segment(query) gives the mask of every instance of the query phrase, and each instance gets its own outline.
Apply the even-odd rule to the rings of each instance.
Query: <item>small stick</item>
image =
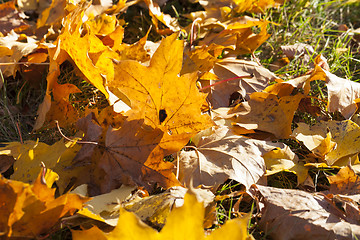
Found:
[[[0,63],[0,66],[15,65],[32,65],[30,64],[39,65],[50,65],[50,63],[41,63],[25,62],[15,62],[13,63]]]
[[[214,86],[218,85],[222,83],[234,80],[245,78],[253,78],[254,76],[254,74],[252,74],[248,75],[240,76],[236,77],[223,80],[220,81],[210,85],[204,87],[199,89],[199,91],[203,91],[205,89],[210,88]]]
[[[23,141],[21,131],[19,126],[19,122],[17,120],[16,124],[19,136],[21,144],[23,144]]]
[[[199,31],[199,28],[200,30],[199,23],[201,20],[201,18],[196,18],[193,22],[191,26],[190,37],[190,46],[192,46],[196,36],[194,35],[196,34],[195,31],[195,27],[197,26]]]
[[[88,141],[77,141],[69,138],[62,133],[61,129],[57,120],[55,120],[55,122],[57,126],[58,130],[62,137],[69,141],[74,142],[81,144],[92,144],[97,145],[100,143]]]

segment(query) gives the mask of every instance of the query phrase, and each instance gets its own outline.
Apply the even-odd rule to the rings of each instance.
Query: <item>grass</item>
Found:
[[[342,1],[316,0],[289,0],[277,9],[271,9],[264,13],[253,16],[269,20],[274,23],[269,25],[270,38],[255,52],[255,56],[259,59],[264,66],[271,69],[277,67],[275,73],[285,79],[290,79],[306,73],[311,67],[311,61],[306,63],[301,56],[290,60],[286,66],[278,66],[284,56],[281,50],[281,46],[299,43],[305,43],[313,47],[316,52],[310,58],[315,59],[317,54],[321,54],[327,59],[331,72],[341,77],[356,81],[360,81],[360,48],[358,43],[354,41],[351,31],[339,28],[343,24],[352,29],[360,27],[360,3],[347,5]],[[41,84],[37,89],[33,87],[18,76],[6,78],[1,78],[5,83],[0,92],[0,142],[23,141],[39,138],[43,142],[52,143],[62,137],[53,128],[41,130],[35,133],[31,132],[36,116],[36,111],[45,93],[45,84]],[[62,72],[58,83],[72,83],[81,89],[81,93],[71,95],[69,100],[80,112],[84,112],[86,108],[102,108],[107,104],[103,95],[91,85],[79,78],[71,64],[63,63]],[[225,183],[218,189],[217,196],[230,196],[217,202],[217,221],[221,224],[227,220],[237,216],[237,212],[232,211],[236,203],[238,212],[256,212],[257,208],[246,194],[231,196],[232,193],[244,190],[240,184],[232,180]],[[126,21],[124,42],[131,44],[145,36],[152,23],[147,10],[136,5],[130,7],[125,14],[119,16]],[[178,18],[183,27],[190,21],[182,15],[195,10],[201,10],[201,6],[197,4],[191,4],[186,1],[178,1],[170,0],[163,8],[164,12]],[[298,189],[296,176],[292,173],[281,172],[268,177],[268,185],[281,188]],[[310,176],[316,185],[316,190],[325,189],[329,186],[325,175],[334,174],[338,171],[332,168],[320,169],[312,168],[310,172]],[[326,87],[322,81],[314,81],[312,85],[311,95],[320,99],[325,99],[327,94]],[[256,239],[269,239],[258,227],[256,218],[253,218],[250,224],[250,231]],[[313,124],[321,119],[305,113],[297,112],[294,122],[305,122]],[[287,140],[287,143],[300,157],[309,151],[301,144],[293,140]],[[325,104],[320,100],[314,102],[320,109],[323,118],[342,119],[339,115],[327,113]],[[69,229],[63,229],[50,239],[70,239]],[[149,35],[149,40],[158,41],[160,37],[153,28]],[[42,83],[47,75],[44,71]],[[71,130],[65,130],[70,136]]]

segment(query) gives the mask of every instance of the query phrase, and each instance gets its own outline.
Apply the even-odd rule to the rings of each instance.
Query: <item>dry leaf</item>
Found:
[[[0,63],[17,63],[22,57],[27,55],[33,52],[38,46],[35,40],[29,37],[26,37],[26,42],[24,42],[24,39],[21,39],[21,35],[16,34],[13,30],[4,37],[0,37]],[[17,64],[11,65],[1,65],[0,68],[4,77],[13,76],[17,69]]]
[[[84,202],[88,201],[90,199],[74,194],[66,194],[55,199],[54,194],[56,189],[52,189],[46,185],[50,185],[52,185],[57,175],[57,174],[49,170],[43,176],[41,172],[32,186],[28,184],[16,181],[8,180],[0,176],[0,201],[3,203],[1,207],[0,226],[1,235],[9,237],[32,238],[40,237],[40,234],[46,234],[57,224],[61,217],[74,214],[75,211],[82,208]],[[47,180],[47,184],[42,182]],[[46,180],[40,180],[44,177]]]
[[[355,239],[360,237],[360,227],[357,221],[349,219],[345,220],[343,214],[330,199],[323,194],[316,193],[312,194],[300,190],[282,189],[257,185],[251,188],[252,193],[256,195],[260,200],[260,209],[262,216],[259,223],[262,230],[273,238],[281,240],[294,239]]]
[[[360,98],[360,83],[348,80],[348,79],[341,78],[329,72],[324,70],[326,74],[327,78],[326,78],[328,93],[328,110],[331,112],[339,111],[346,119],[350,119],[358,109],[357,106],[358,99]]]
[[[178,23],[176,18],[172,18],[170,15],[162,13],[159,6],[155,1],[151,0],[145,0],[144,2],[146,3],[149,9],[149,12],[152,17],[153,24],[155,25],[157,31],[162,34],[166,34],[179,31],[180,27]],[[158,21],[159,21],[169,28],[170,31],[163,30],[159,28],[159,26]]]
[[[199,131],[210,127],[212,124],[209,116],[201,114],[201,106],[205,99],[206,95],[199,92],[196,86],[196,76],[190,75],[177,76],[181,69],[182,64],[183,42],[176,39],[178,34],[174,34],[164,39],[151,59],[150,66],[146,67],[135,61],[121,61],[115,64],[115,77],[114,81],[109,81],[108,85],[110,90],[115,94],[120,91],[130,100],[132,109],[125,113],[133,119],[140,118],[144,118],[144,123],[154,128],[158,127],[162,128],[167,136],[172,139],[176,139],[176,135],[185,134],[189,135],[188,139]],[[181,144],[186,144],[188,140],[184,140]]]
[[[229,116],[236,116],[234,120],[238,125],[247,129],[255,129],[260,130],[274,134],[278,138],[288,138],[291,133],[291,125],[295,111],[296,111],[301,100],[304,96],[304,94],[300,92],[291,95],[292,92],[287,90],[294,90],[289,84],[280,85],[282,84],[275,84],[267,88],[273,90],[268,93],[266,88],[263,92],[255,92],[250,95],[250,101],[244,102],[229,110]],[[273,91],[275,86],[274,85],[278,86],[280,91],[285,90],[286,94],[276,95],[280,93]],[[276,93],[274,95],[270,92]]]
[[[163,193],[146,197],[141,199],[134,199],[130,201],[123,203],[123,207],[128,211],[133,212],[144,222],[153,227],[162,228],[166,222],[166,220],[171,210],[176,207],[177,208],[183,206],[184,202],[184,197],[188,189],[178,186],[176,187],[172,187]],[[214,198],[214,194],[209,190],[196,188],[191,190],[193,194],[195,194],[197,201],[203,202],[204,207],[208,207],[209,205],[213,203]]]
[[[0,32],[4,35],[8,34],[9,33],[13,30],[13,31],[18,32],[27,29],[29,26],[24,20],[21,16],[21,14],[15,7],[15,1],[7,1],[7,2],[0,4]]]
[[[121,209],[120,215],[117,227],[111,233],[104,233],[96,227],[94,227],[88,230],[78,231],[72,230],[72,236],[74,240],[78,240],[87,239],[91,236],[97,236],[97,239],[111,240],[112,239],[140,239],[167,240],[172,239],[177,240],[190,239],[188,240],[215,239],[230,239],[247,239],[248,235],[247,230],[247,225],[249,220],[249,216],[242,218],[238,218],[227,221],[221,228],[215,230],[209,235],[205,236],[203,228],[204,212],[204,208],[202,203],[197,202],[195,195],[187,193],[185,197],[185,201],[182,207],[173,209],[169,215],[166,223],[163,229],[159,232],[153,229],[139,221],[134,214]]]
[[[262,157],[263,154],[277,147],[285,147],[281,144],[266,141],[251,139],[241,136],[235,135],[225,126],[214,131],[210,136],[202,137],[194,151],[181,151],[179,155],[179,170],[180,174],[179,179],[182,183],[187,184],[193,182],[194,186],[202,185],[206,186],[216,187],[224,182],[229,178],[235,180],[249,188],[252,184],[257,183],[261,177],[265,174],[265,163]]]
[[[304,124],[299,124],[298,128],[294,130],[294,136],[299,140],[304,142],[305,146],[312,150],[320,156],[325,156],[324,158],[328,165],[330,166],[334,164],[339,160],[343,158],[347,158],[351,156],[360,152],[360,148],[358,142],[360,138],[360,129],[358,125],[350,120],[346,120],[344,121],[334,121],[322,122],[312,126],[310,128]],[[329,136],[328,130],[331,134]],[[334,143],[336,144],[334,148]]]
[[[105,143],[106,149],[99,163],[99,167],[104,170],[106,174],[103,179],[102,192],[107,192],[118,187],[123,183],[128,184],[138,184],[150,190],[156,182],[165,188],[180,185],[173,172],[174,166],[172,163],[163,161],[163,157],[175,151],[175,149],[179,149],[178,143],[172,140],[169,144],[164,136],[164,132],[158,128],[154,129],[151,127],[143,124],[143,120],[124,121],[120,129],[109,128],[106,134],[106,138]]]
[[[293,136],[298,140],[303,142],[305,146],[317,156],[323,158],[331,151],[333,150],[336,145],[336,143],[332,141],[331,132],[327,132],[326,130],[326,126],[322,125],[315,125],[310,127],[310,126],[304,123],[298,123],[298,128],[296,128],[293,132]]]
[[[219,84],[211,88],[211,91],[208,97],[211,103],[214,108],[223,107],[228,107],[231,100],[231,95],[237,92],[244,98],[248,98],[248,95],[254,92],[259,92],[263,90],[268,86],[269,82],[274,80],[276,76],[268,70],[261,66],[259,66],[254,62],[242,60],[231,58],[227,58],[214,64],[214,67],[212,71],[218,78],[222,80],[234,78],[240,76],[249,76],[242,79],[236,79]],[[216,83],[216,81],[210,81],[210,85]],[[251,74],[254,77],[250,77]]]
[[[297,156],[291,150],[287,145],[283,149],[277,148],[266,153],[262,156],[264,159],[266,167],[266,176],[267,176],[283,171],[287,171],[292,172],[296,174],[298,178],[298,185],[304,183],[308,175],[308,168],[303,166],[305,165],[300,162]]]
[[[123,185],[121,188],[113,190],[111,192],[93,197],[90,201],[87,202],[85,207],[79,210],[76,214],[77,216],[84,217],[92,219],[103,222],[112,226],[116,226],[118,221],[119,215],[119,209],[122,203],[131,197],[133,191],[137,189],[136,188]],[[87,190],[88,186],[84,184],[84,185],[79,186],[70,193],[81,194],[79,195],[87,196]]]
[[[330,189],[329,191],[333,194],[341,194],[352,195],[359,194],[360,192],[360,180],[359,176],[355,174],[354,170],[350,166],[346,166],[345,168],[340,169],[340,170],[336,175],[332,176],[327,176],[328,179],[330,184]]]

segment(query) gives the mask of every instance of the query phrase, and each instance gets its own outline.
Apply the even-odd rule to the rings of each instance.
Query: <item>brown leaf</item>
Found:
[[[291,129],[291,124],[295,113],[302,98],[304,98],[304,94],[300,92],[294,95],[277,96],[277,95],[265,92],[255,92],[250,95],[250,99],[248,102],[244,102],[229,110],[229,114],[237,116],[234,120],[238,125],[247,129],[255,129],[260,130],[274,134],[278,138],[288,138],[292,132]]]
[[[193,182],[194,186],[201,185],[214,188],[226,181],[228,178],[233,179],[244,185],[248,188],[253,184],[258,182],[260,178],[264,175],[266,170],[264,160],[262,157],[263,154],[277,147],[283,147],[283,145],[266,141],[250,139],[242,136],[234,135],[227,127],[223,127],[216,130],[209,136],[202,137],[194,151],[181,151],[179,157],[179,170],[180,174],[179,179],[182,183],[187,184]]]
[[[274,80],[276,77],[273,73],[261,66],[258,66],[255,62],[235,59],[236,58],[227,58],[223,60],[216,63],[212,71],[218,78],[222,80],[234,78],[240,76],[248,76],[253,75],[253,77],[248,77],[240,79],[236,79],[219,84],[211,88],[211,91],[208,97],[211,103],[214,108],[223,107],[228,107],[230,100],[232,94],[238,92],[244,99],[249,97],[247,96],[254,92],[259,92],[263,90],[268,86],[269,82]],[[210,85],[216,83],[216,81],[210,81]]]
[[[328,110],[331,112],[339,111],[346,119],[350,119],[354,114],[357,110],[357,103],[360,96],[360,83],[348,80],[348,79],[341,78],[329,72],[324,70],[326,74],[327,78],[326,78],[328,93],[329,102],[328,103]]]
[[[20,13],[15,7],[15,1],[8,1],[8,2],[0,4],[0,31],[4,36],[12,30],[16,32],[18,32],[25,29],[29,27],[29,25],[20,17]]]
[[[154,129],[143,124],[143,120],[132,120],[124,122],[120,129],[115,129],[109,128],[106,134],[106,138],[105,143],[106,149],[100,161],[99,165],[106,173],[102,187],[102,192],[107,192],[123,183],[131,184],[135,183],[150,189],[155,183],[159,183],[163,187],[168,188],[179,184],[173,172],[174,166],[172,163],[163,161],[164,156],[174,151],[173,148],[178,149],[177,142],[172,142],[168,143],[162,130],[158,128]],[[163,144],[167,148],[161,148]]]
[[[12,31],[4,37],[0,37],[0,63],[17,63],[22,57],[27,55],[33,52],[38,46],[35,40],[27,36],[26,39],[23,39],[17,34],[13,31]],[[0,66],[0,69],[5,77],[12,76],[14,75],[17,69],[17,64],[11,65],[4,65]]]
[[[315,193],[313,194],[298,190],[286,189],[282,189],[257,185],[251,188],[251,192],[257,196],[260,200],[260,210],[262,215],[259,227],[273,238],[281,240],[294,239],[352,239],[359,238],[360,234],[360,228],[357,221],[346,218],[343,213],[336,206],[332,201],[323,194]]]

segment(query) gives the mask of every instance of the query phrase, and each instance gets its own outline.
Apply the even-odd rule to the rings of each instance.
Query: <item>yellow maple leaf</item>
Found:
[[[199,131],[212,125],[209,116],[201,114],[201,107],[207,94],[200,93],[196,86],[196,76],[189,74],[178,77],[182,66],[183,46],[183,41],[176,40],[178,34],[173,34],[162,41],[160,45],[150,61],[150,66],[147,67],[135,61],[121,61],[115,64],[115,77],[113,81],[109,81],[108,85],[111,91],[115,93],[119,91],[127,96],[131,103],[132,109],[125,113],[133,119],[140,118],[145,118],[144,123],[155,128],[163,126],[166,132],[172,134],[182,134],[187,133],[190,137]]]
[[[109,233],[105,233],[96,227],[94,227],[88,230],[80,231],[73,230],[72,235],[74,240],[86,240],[91,236],[97,236],[97,239],[111,240],[120,239],[134,239],[163,240],[213,240],[220,239],[224,240],[231,239],[238,240],[251,238],[247,232],[247,225],[250,215],[243,218],[238,218],[227,221],[222,227],[215,230],[209,235],[206,236],[203,228],[204,213],[205,211],[202,203],[198,202],[195,195],[187,193],[184,199],[184,204],[182,207],[173,209],[167,218],[166,223],[162,230],[159,232],[140,222],[134,214],[121,209],[119,220],[117,225],[113,231]]]

